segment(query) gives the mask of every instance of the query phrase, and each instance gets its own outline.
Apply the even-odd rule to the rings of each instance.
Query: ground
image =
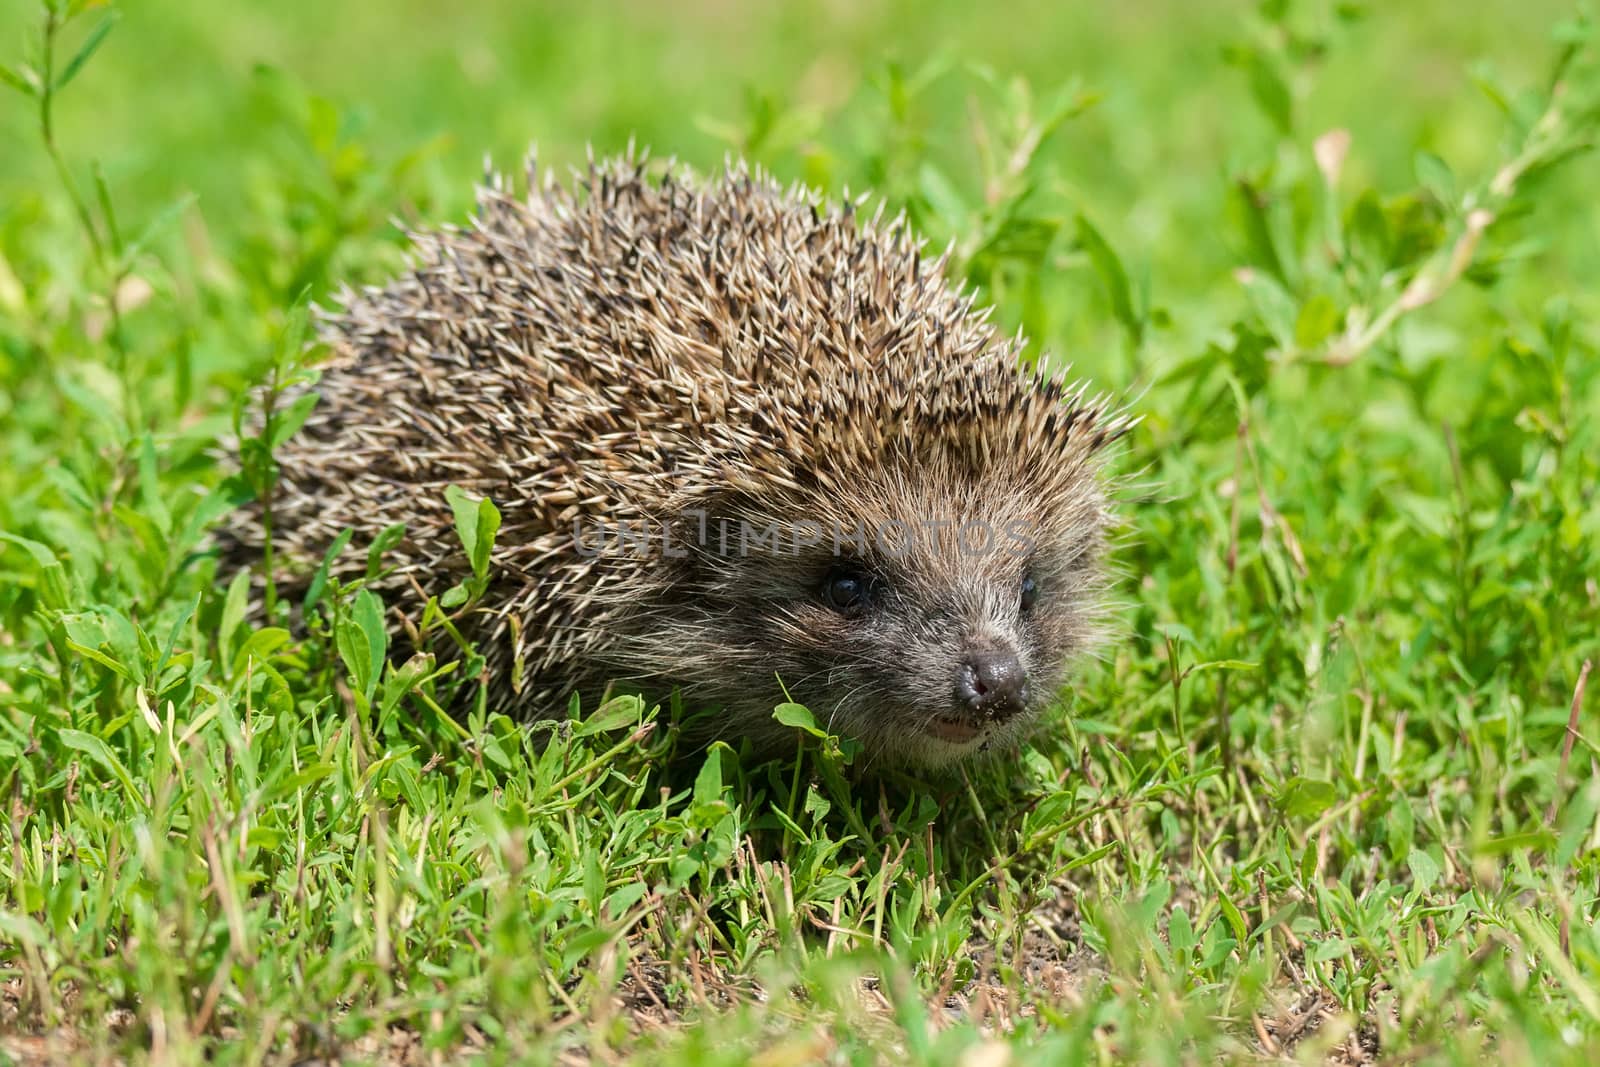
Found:
[[[1600,648],[1600,381],[1594,143],[1600,111],[1591,22],[1563,4],[1174,3],[1107,5],[825,4],[129,5],[55,1],[0,16],[0,655],[0,1062],[657,1062],[662,1063],[1409,1062],[1593,1063],[1600,1055],[1600,796],[1588,671]],[[272,481],[271,446],[292,424],[260,425],[261,398],[311,373],[302,319],[342,283],[380,281],[403,263],[403,227],[463,220],[485,154],[511,170],[530,141],[558,168],[632,139],[705,170],[735,152],[835,196],[868,190],[903,208],[1028,349],[1119,395],[1141,422],[1117,458],[1120,574],[1114,634],[1028,745],[941,776],[874,775],[808,732],[799,758],[761,764],[730,749],[677,759],[670,714],[624,699],[547,734],[478,701],[469,673],[393,661],[372,595],[336,584],[263,618],[214,562],[209,532]]]

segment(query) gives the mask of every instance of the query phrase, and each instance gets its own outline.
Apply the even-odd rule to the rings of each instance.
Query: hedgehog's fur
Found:
[[[1019,365],[1019,343],[999,337],[969,296],[952,290],[900,218],[884,224],[732,164],[718,180],[698,181],[630,156],[590,166],[570,190],[530,176],[525,199],[491,177],[470,228],[414,235],[421,265],[384,287],[343,296],[344,311],[324,317],[323,336],[333,350],[312,416],[279,453],[282,476],[273,504],[278,553],[310,565],[346,526],[358,532],[343,561],[359,572],[361,540],[398,521],[407,525],[388,602],[446,590],[466,568],[444,489],[452,484],[496,502],[502,514],[490,591],[462,623],[486,656],[492,706],[534,718],[563,713],[572,690],[592,700],[616,682],[662,697],[680,687],[689,705],[720,708],[708,733],[769,747],[793,733],[770,716],[787,694],[876,756],[934,765],[1015,737],[1060,690],[1069,658],[1090,642],[1105,581],[1106,498],[1099,454],[1127,425],[1103,401]],[[986,722],[951,695],[965,649],[1009,648],[1028,674],[1024,713]],[[821,591],[838,563],[836,530],[871,594],[854,617],[829,608]],[[819,546],[717,544],[722,519],[757,533],[816,521],[828,534]],[[997,532],[1025,522],[1033,552],[979,551],[936,524],[977,520]],[[657,537],[593,554],[594,531],[626,523],[672,535],[670,555]],[[873,534],[882,519],[907,522],[918,543],[896,559],[902,539]],[[1040,592],[1029,612],[1018,601],[1025,569]],[[935,737],[935,722],[964,721],[955,741]]]

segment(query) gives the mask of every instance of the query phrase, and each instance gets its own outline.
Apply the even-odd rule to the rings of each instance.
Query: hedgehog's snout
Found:
[[[1002,722],[1023,710],[1027,703],[1028,675],[1017,655],[1007,647],[971,648],[962,657],[956,670],[955,695],[958,706],[964,711],[984,720]]]

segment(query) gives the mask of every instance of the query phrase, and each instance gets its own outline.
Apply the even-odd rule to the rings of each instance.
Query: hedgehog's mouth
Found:
[[[981,734],[981,728],[956,716],[943,716],[935,718],[928,723],[927,729],[930,734],[939,740],[954,744],[966,744],[976,739]]]

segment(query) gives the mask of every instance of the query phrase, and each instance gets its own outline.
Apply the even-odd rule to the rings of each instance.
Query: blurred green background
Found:
[[[530,143],[558,166],[623,147],[629,138],[707,169],[734,149],[834,193],[871,187],[902,203],[926,195],[925,161],[935,160],[958,189],[978,185],[971,120],[1020,77],[1040,96],[1075,83],[1097,100],[1043,146],[1044,204],[1056,213],[1088,212],[1162,305],[1175,309],[1176,335],[1153,339],[1154,352],[1187,350],[1228,319],[1217,298],[1237,299],[1228,271],[1240,260],[1217,194],[1235,172],[1276,166],[1281,133],[1251,99],[1257,77],[1250,56],[1267,50],[1290,98],[1290,136],[1302,146],[1334,125],[1351,130],[1348,183],[1391,191],[1414,185],[1417,148],[1442,156],[1462,176],[1478,177],[1499,151],[1495,106],[1472,85],[1477,71],[1508,85],[1536,87],[1553,51],[1550,28],[1573,9],[1558,0],[1394,5],[1182,2],[1080,4],[862,3],[354,3],[192,4],[166,1],[133,5],[59,106],[59,140],[69,158],[99,160],[117,197],[135,215],[192,190],[207,239],[225,263],[247,236],[272,233],[272,214],[295,211],[282,176],[320,149],[358,183],[364,165],[415,157],[400,199],[367,203],[376,230],[389,212],[415,221],[462,218],[486,155],[512,170]],[[1115,335],[1086,324],[1109,319],[1087,274],[1027,324],[1118,387],[1133,380],[1124,361],[1095,356]],[[0,113],[0,194],[15,207],[46,198],[37,210],[66,210],[49,191],[31,111],[13,94]],[[1594,265],[1597,219],[1577,178],[1545,199],[1568,219],[1544,250],[1548,270],[1562,275]],[[33,5],[15,0],[5,18],[13,42],[32,30]],[[960,223],[921,221],[937,240],[959,235]],[[10,225],[27,226],[34,213],[11,210]]]

